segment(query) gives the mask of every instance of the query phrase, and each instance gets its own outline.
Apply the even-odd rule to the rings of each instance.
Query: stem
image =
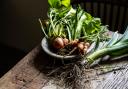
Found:
[[[113,46],[108,48],[104,48],[100,50],[96,51],[87,57],[88,63],[90,64],[94,62],[97,58],[105,56],[107,54],[114,55],[114,53],[117,57],[117,55],[121,55],[127,52],[128,48],[127,42],[126,44],[120,43],[121,44],[117,44]]]
[[[67,26],[68,37],[71,42],[71,35],[70,28]]]
[[[46,38],[48,38],[48,36],[45,31],[42,24],[41,20],[39,18],[39,20],[41,27],[42,30]]]
[[[54,28],[54,27],[52,19],[52,14],[51,16],[52,11],[51,10],[50,17],[50,22],[52,26],[53,30]]]
[[[100,50],[95,52],[88,56],[87,59],[89,64],[93,63],[96,59],[104,55],[108,52],[108,49],[102,49]]]

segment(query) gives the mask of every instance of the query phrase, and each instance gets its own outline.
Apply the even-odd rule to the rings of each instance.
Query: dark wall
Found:
[[[41,17],[45,19],[47,18],[47,9],[48,3],[47,5],[47,0],[2,0],[0,11],[0,43],[8,45],[25,51],[27,52],[29,51],[38,44],[41,40],[43,36],[42,32],[40,28],[40,25],[37,19]]]

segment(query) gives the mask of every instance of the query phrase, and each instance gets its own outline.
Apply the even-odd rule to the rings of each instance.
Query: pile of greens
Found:
[[[41,25],[41,27],[46,38],[52,40],[59,41],[61,42],[61,46],[59,46],[59,43],[55,43],[56,46],[61,49],[61,47],[63,48],[66,46],[64,45],[71,44],[73,41],[78,40],[82,40],[82,42],[80,41],[77,43],[87,42],[89,42],[89,44],[96,43],[95,47],[88,53],[83,55],[86,55],[85,58],[89,64],[93,63],[95,60],[106,55],[115,56],[124,55],[122,54],[127,54],[128,48],[128,27],[127,29],[123,35],[122,37],[119,37],[117,32],[115,32],[111,39],[108,41],[105,40],[108,40],[108,35],[105,33],[109,31],[108,30],[107,25],[102,25],[100,18],[96,18],[92,16],[88,13],[83,10],[80,6],[81,5],[76,6],[74,9],[70,3],[70,0],[48,0],[49,6],[48,15],[48,19],[44,22],[42,22],[39,18],[39,21]],[[100,42],[104,42],[102,41],[107,41],[101,46],[103,47],[99,47]],[[66,44],[63,44],[64,39],[66,39]],[[77,46],[82,46],[78,44]],[[89,48],[90,44],[89,46],[86,48]],[[83,43],[85,44],[87,43]],[[53,42],[54,44],[54,41]]]
[[[70,41],[73,40],[82,38],[86,40],[92,41],[96,41],[97,38],[101,39],[105,39],[106,38],[103,33],[107,31],[107,26],[103,26],[101,23],[101,22],[100,18],[96,18],[92,17],[89,13],[85,12],[80,6],[77,6],[75,10],[70,3],[70,0],[48,0],[49,5],[48,18],[48,19],[45,26],[42,26],[43,31],[45,35],[47,38],[51,38],[54,37],[54,38],[59,36],[64,38],[65,37],[69,39]]]

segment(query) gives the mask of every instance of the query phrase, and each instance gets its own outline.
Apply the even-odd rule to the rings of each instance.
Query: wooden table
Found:
[[[0,79],[0,89],[56,89],[54,85],[52,88],[51,88],[47,86],[47,88],[46,85],[48,82],[49,81],[46,75],[47,69],[46,70],[45,66],[50,65],[52,65],[53,62],[51,62],[50,57],[46,54],[43,51],[40,45],[39,45],[35,48],[27,55],[18,63],[9,71]],[[120,66],[124,65],[125,68],[121,70],[116,71],[116,74],[115,72],[111,72],[103,74],[101,74],[97,76],[93,76],[93,78],[96,78],[90,81],[90,88],[88,89],[128,89],[128,65],[127,58],[124,58],[127,60],[122,59],[121,61],[114,62],[110,64],[113,65]],[[96,72],[97,71],[92,71],[92,73],[95,72],[94,75]],[[107,63],[106,65],[108,65]],[[44,86],[45,88],[43,88]]]

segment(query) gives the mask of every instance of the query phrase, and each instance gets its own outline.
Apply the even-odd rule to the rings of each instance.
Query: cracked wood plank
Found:
[[[114,73],[114,71],[101,75],[98,76],[99,79],[91,81],[91,83],[93,86],[93,88],[91,89],[128,89],[128,61],[126,60],[124,61],[119,61],[121,62],[111,64],[111,66],[120,66],[126,68],[124,69],[115,71]]]
[[[41,51],[41,47],[39,46],[37,47],[33,50],[18,63],[8,72],[0,79],[0,89],[41,89],[47,81],[47,80],[43,74],[38,70],[37,69],[34,65],[35,65],[34,63],[35,59],[39,59],[39,57],[38,56],[42,54]],[[45,57],[44,58],[46,57],[42,55],[41,58]]]
[[[53,61],[48,59],[50,59],[50,57],[48,55],[43,52],[40,45],[39,45],[34,49],[19,62],[8,72],[0,79],[0,89],[43,89],[45,87],[44,89],[46,89],[50,87],[51,86],[47,84],[49,81],[47,77],[46,76],[47,73],[49,68],[46,68],[47,64],[48,65],[52,66],[53,65]],[[87,85],[90,84],[90,87],[87,89],[128,89],[128,62],[126,57],[125,59],[127,60],[122,60],[118,62],[110,63],[111,66],[125,66],[126,69],[121,70],[117,70],[116,73],[111,72],[99,75],[96,75],[98,71],[98,70],[91,71],[91,72],[88,76],[92,77],[91,78],[88,84],[86,81]],[[105,66],[108,64],[104,64],[101,66]],[[52,89],[53,87],[53,85],[51,84]],[[55,89],[57,89],[55,86],[54,84]],[[60,88],[58,89],[63,89],[64,88]]]

